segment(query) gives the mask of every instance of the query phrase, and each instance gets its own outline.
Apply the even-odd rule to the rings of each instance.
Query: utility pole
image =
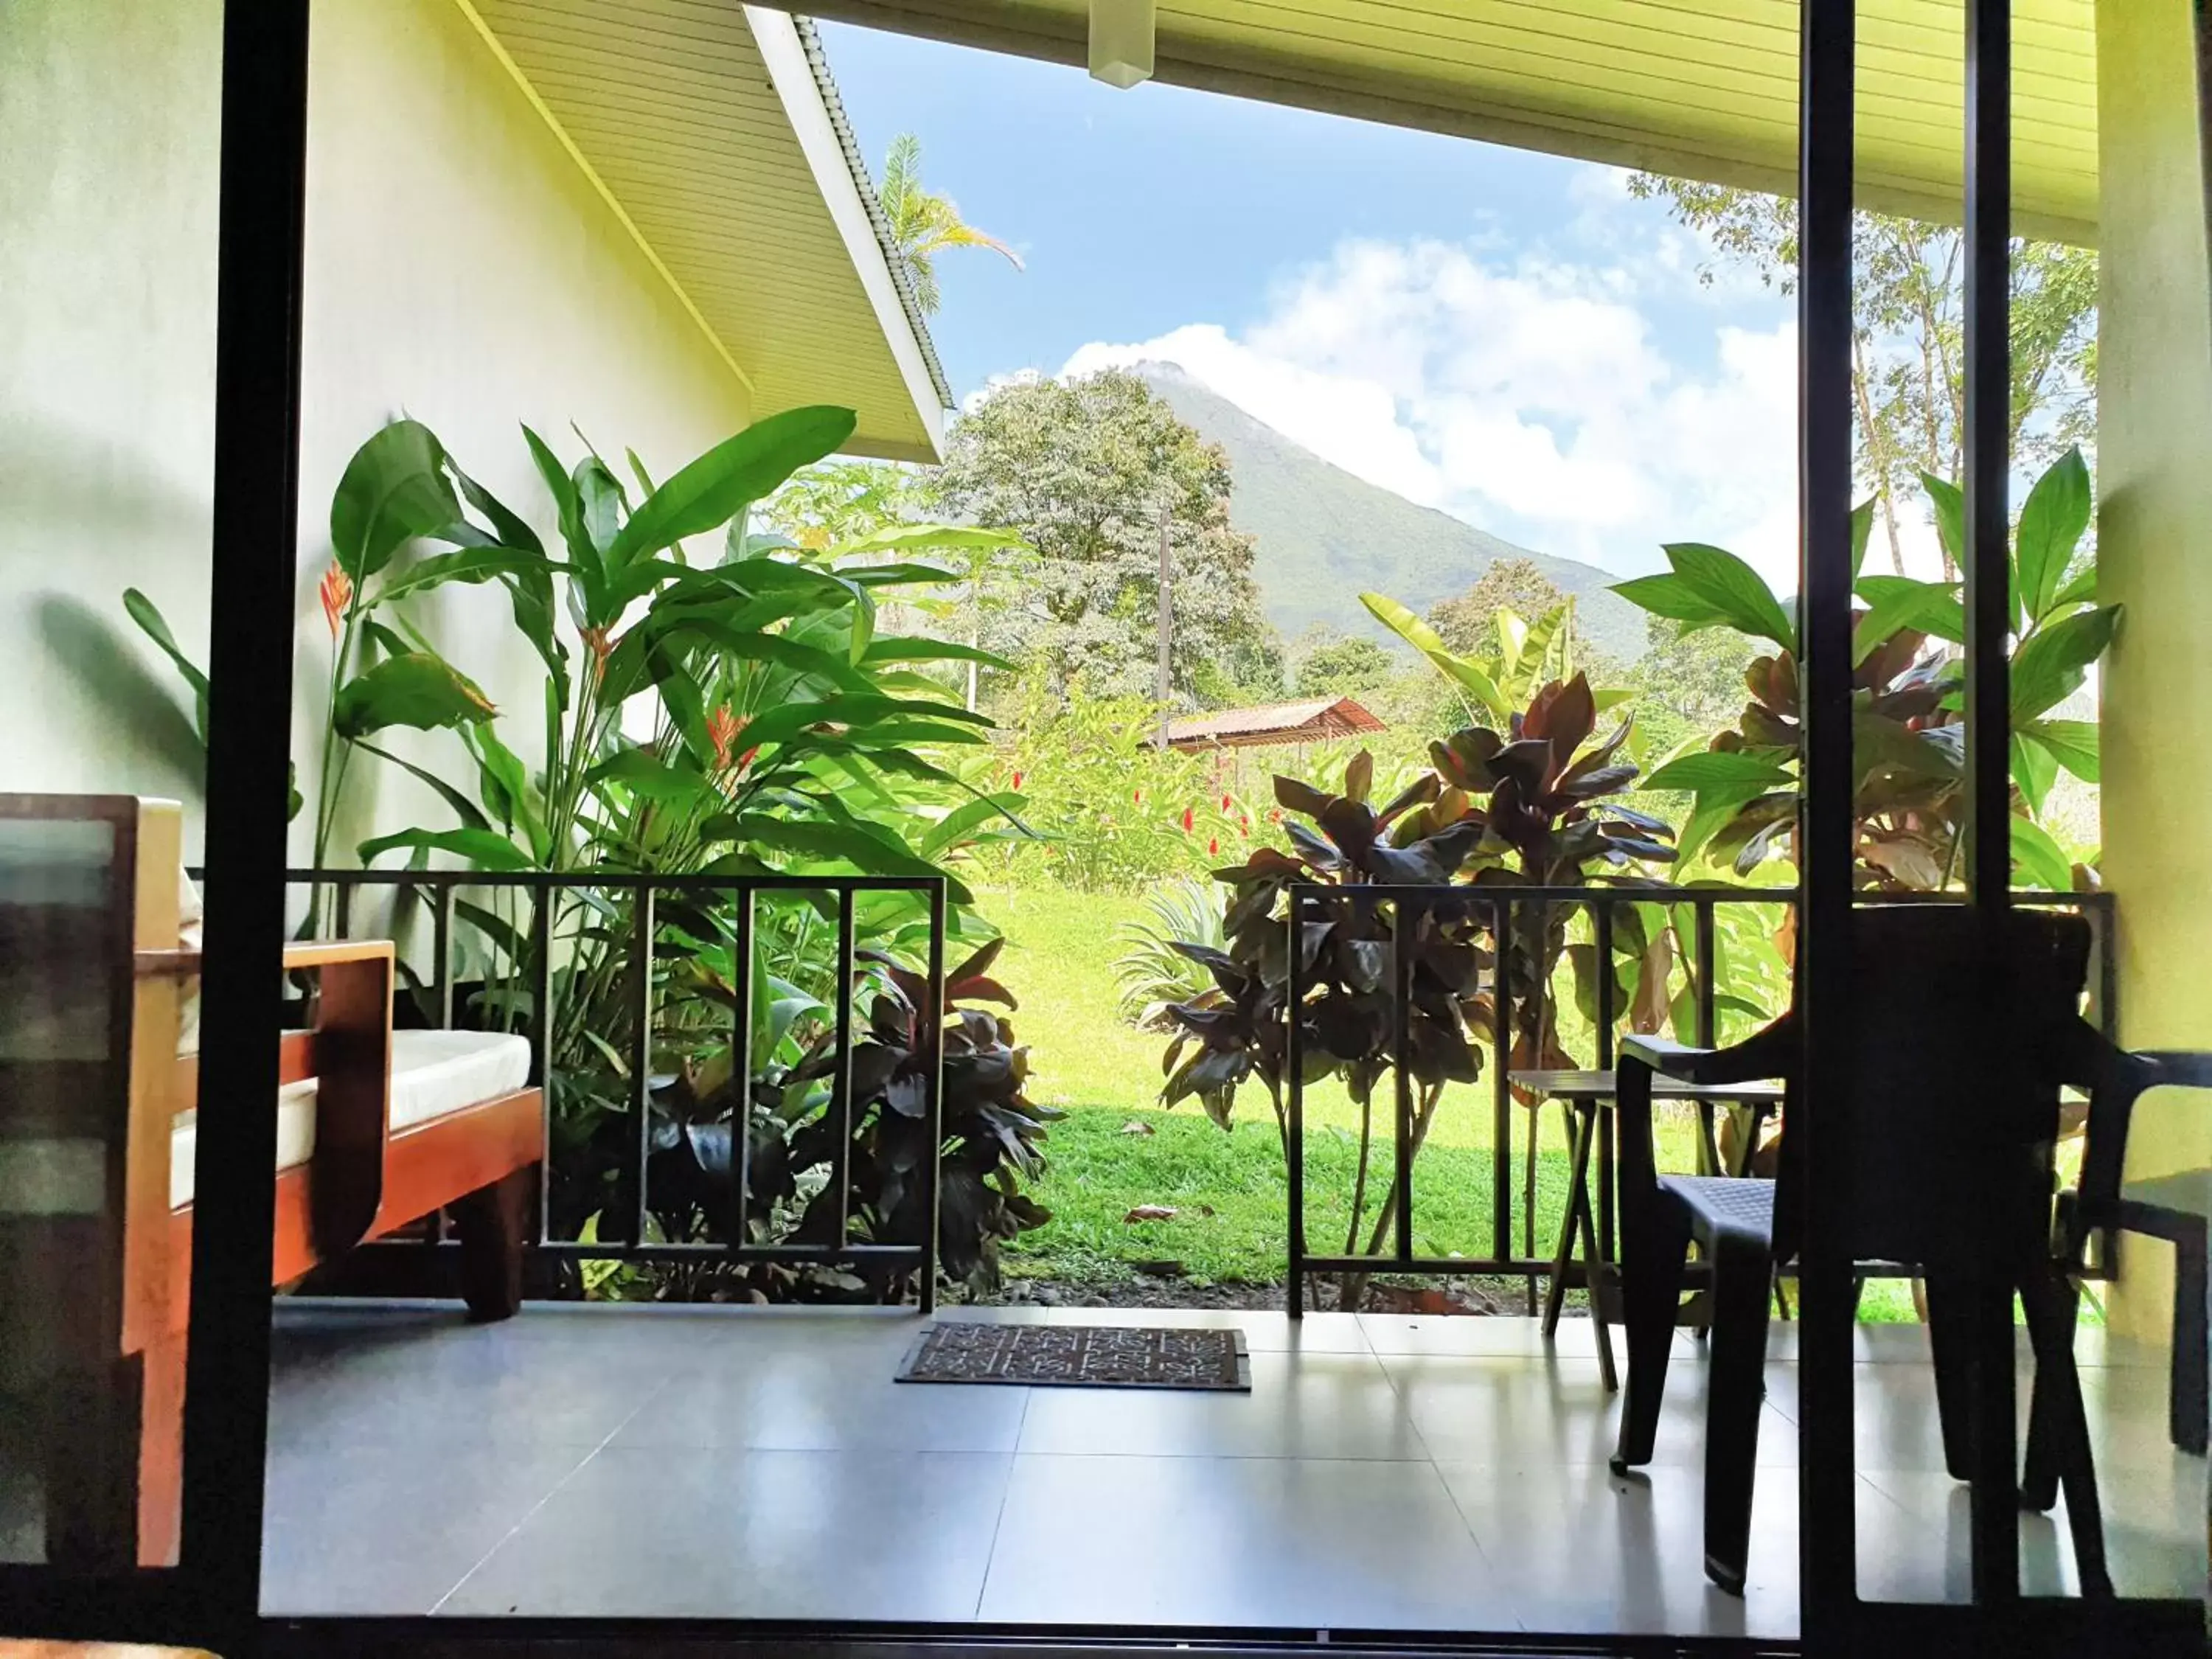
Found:
[[[1157,748],[1164,751],[1168,748],[1171,680],[1170,653],[1172,623],[1170,517],[1167,504],[1163,501],[1158,517],[1158,579],[1156,699],[1159,705],[1159,727],[1156,741]]]

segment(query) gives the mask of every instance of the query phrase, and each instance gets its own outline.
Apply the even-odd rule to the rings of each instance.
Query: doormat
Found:
[[[994,1323],[961,1321],[939,1323],[927,1330],[907,1353],[896,1378],[899,1382],[1237,1391],[1250,1391],[1249,1364],[1243,1331],[1232,1329]]]

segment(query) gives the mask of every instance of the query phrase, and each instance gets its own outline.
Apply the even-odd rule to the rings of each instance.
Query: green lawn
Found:
[[[1133,1260],[1177,1260],[1192,1279],[1277,1281],[1285,1271],[1286,1194],[1282,1153],[1267,1094],[1255,1082],[1241,1092],[1236,1128],[1222,1132],[1190,1102],[1164,1112],[1157,1104],[1166,1038],[1131,1027],[1118,1017],[1113,963],[1123,949],[1120,928],[1145,913],[1139,899],[1025,889],[983,896],[982,910],[1009,938],[996,971],[1022,1003],[1012,1020],[1018,1041],[1031,1048],[1031,1097],[1070,1113],[1050,1133],[1051,1172],[1036,1192],[1055,1218],[1008,1253],[1010,1271],[1087,1280],[1122,1276]],[[1493,1250],[1491,1096],[1486,1082],[1449,1095],[1415,1165],[1416,1250],[1424,1255],[1488,1255]],[[1312,1248],[1334,1251],[1344,1247],[1356,1172],[1358,1109],[1334,1081],[1307,1091],[1307,1227]],[[1568,1172],[1564,1129],[1555,1107],[1547,1120],[1538,1171],[1536,1252],[1550,1254],[1565,1206]],[[1388,1127],[1377,1137],[1365,1208],[1370,1228],[1392,1175]],[[1515,1249],[1522,1248],[1520,1147],[1516,1144],[1508,1212]],[[1671,1123],[1663,1133],[1667,1156],[1688,1156],[1688,1126]],[[1141,1204],[1176,1208],[1174,1220],[1127,1223],[1126,1214]],[[1527,1114],[1515,1109],[1515,1136],[1523,1134]]]

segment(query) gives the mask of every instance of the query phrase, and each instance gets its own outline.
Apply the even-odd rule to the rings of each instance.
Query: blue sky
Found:
[[[1075,70],[823,23],[824,45],[860,143],[875,166],[899,131],[920,136],[926,181],[956,198],[966,218],[1020,251],[1024,271],[985,252],[949,253],[939,267],[945,302],[932,331],[958,398],[1023,370],[1056,374],[1146,357],[1174,360],[1257,416],[1349,470],[1526,545],[1631,574],[1656,565],[1662,541],[1698,539],[1732,547],[1786,585],[1794,509],[1794,336],[1787,302],[1729,273],[1701,283],[1705,249],[1655,204],[1632,199],[1614,169],[1152,84],[1117,93]]]

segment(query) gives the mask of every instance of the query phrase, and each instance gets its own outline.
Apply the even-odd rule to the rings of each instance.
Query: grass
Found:
[[[1287,1194],[1281,1147],[1265,1090],[1255,1082],[1240,1092],[1235,1128],[1224,1133],[1189,1102],[1167,1111],[1157,1105],[1166,1037],[1133,1028],[1119,1017],[1113,963],[1126,947],[1120,930],[1146,914],[1141,899],[1026,888],[984,896],[982,908],[1009,939],[994,972],[1022,1002],[1012,1020],[1018,1040],[1030,1048],[1032,1098],[1069,1113],[1050,1133],[1050,1171],[1034,1193],[1055,1218],[1008,1251],[1010,1273],[1091,1282],[1126,1277],[1133,1261],[1176,1260],[1190,1279],[1276,1282],[1284,1273]],[[1490,1255],[1494,1250],[1492,1097],[1486,1081],[1449,1093],[1415,1165],[1415,1249],[1421,1255]],[[1306,1227],[1312,1249],[1334,1252],[1345,1245],[1356,1176],[1358,1110],[1339,1082],[1307,1091]],[[1569,1170],[1564,1124],[1555,1106],[1544,1119],[1537,1175],[1534,1253],[1547,1257],[1554,1249],[1567,1197]],[[1528,1114],[1515,1108],[1507,1216],[1512,1249],[1525,1249],[1522,1158]],[[1393,1147],[1387,1118],[1377,1131],[1358,1249],[1363,1249],[1392,1176]],[[1690,1119],[1662,1119],[1660,1154],[1673,1167],[1686,1167],[1693,1139]],[[1139,1205],[1175,1208],[1174,1219],[1131,1223],[1124,1218]]]

